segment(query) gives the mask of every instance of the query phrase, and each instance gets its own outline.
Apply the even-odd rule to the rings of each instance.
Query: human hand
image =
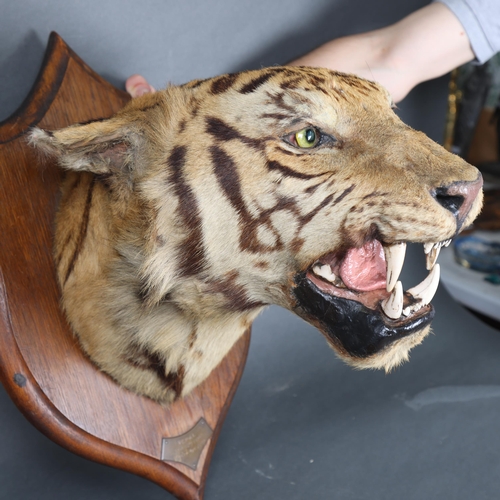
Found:
[[[155,92],[155,90],[146,80],[142,75],[134,74],[127,79],[125,85],[126,91],[130,94],[132,98],[138,97],[144,94],[149,93]]]

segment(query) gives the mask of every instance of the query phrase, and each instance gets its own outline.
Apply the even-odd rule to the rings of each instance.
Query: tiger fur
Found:
[[[112,118],[50,132],[34,128],[30,140],[67,169],[56,224],[54,258],[65,312],[86,353],[98,366],[126,388],[166,404],[186,395],[207,377],[267,304],[277,304],[298,314],[319,328],[340,357],[357,368],[390,368],[406,359],[408,351],[428,334],[431,306],[400,320],[387,319],[380,311],[380,302],[390,294],[384,289],[366,292],[339,286],[343,306],[362,299],[362,314],[373,314],[396,331],[381,342],[369,331],[360,334],[352,329],[337,335],[335,322],[316,309],[318,302],[309,279],[307,294],[297,291],[324,255],[335,255],[339,262],[348,251],[375,241],[385,246],[403,242],[438,242],[451,238],[477,215],[481,205],[480,177],[476,169],[401,122],[392,110],[389,94],[377,83],[323,69],[276,67],[198,80],[134,99]],[[298,131],[312,129],[319,138],[316,145],[305,148],[297,144]],[[348,307],[347,315],[361,314],[358,309]]]

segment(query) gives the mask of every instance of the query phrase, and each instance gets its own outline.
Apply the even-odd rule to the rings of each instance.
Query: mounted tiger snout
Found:
[[[284,306],[317,326],[340,357],[356,367],[390,369],[407,358],[408,351],[426,336],[434,312],[430,303],[439,282],[438,250],[476,217],[482,204],[482,178],[476,169],[401,122],[392,110],[388,93],[379,85],[353,76],[312,68],[275,67],[192,82],[135,99],[112,118],[50,132],[34,129],[30,140],[68,171],[62,186],[62,197],[57,217],[54,256],[65,312],[83,347],[93,361],[125,387],[167,404],[185,395],[204,380],[267,304]],[[399,279],[408,242],[423,243],[429,275],[422,283],[406,291]]]

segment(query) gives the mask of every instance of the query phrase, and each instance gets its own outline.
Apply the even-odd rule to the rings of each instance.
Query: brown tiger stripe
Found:
[[[259,150],[264,149],[266,138],[259,140],[245,136],[238,131],[233,127],[229,125],[219,118],[208,116],[210,117],[206,117],[206,131],[218,141],[222,141],[239,140],[245,144]]]
[[[334,200],[334,204],[336,204],[343,200],[346,196],[352,192],[355,187],[355,184],[352,184],[351,186],[347,188]]]
[[[325,183],[321,182],[310,186],[304,190],[304,193],[311,194],[315,192],[318,188],[324,184]]]
[[[190,351],[193,347],[197,338],[197,329],[195,328],[193,328],[188,338],[188,348]]]
[[[202,224],[197,199],[184,177],[184,169],[187,150],[185,146],[176,146],[172,151],[167,161],[170,171],[168,182],[173,186],[178,202],[178,212],[188,232],[186,239],[178,250],[180,271],[182,276],[191,276],[202,272],[206,266],[204,254],[202,228]]]
[[[70,173],[74,176],[74,180],[68,189],[66,189],[63,198],[60,203],[60,207],[61,207],[70,200],[75,189],[79,186],[83,176],[80,174],[74,172]],[[63,244],[59,246],[59,251],[54,257],[54,261],[57,268],[58,268],[61,260],[65,252],[67,246],[74,236],[72,232],[68,231]],[[68,172],[67,175],[70,175]]]
[[[74,268],[77,259],[81,251],[87,234],[89,218],[90,214],[90,210],[92,202],[93,193],[96,181],[96,177],[93,175],[88,188],[87,196],[80,226],[80,231],[77,238],[74,251],[66,272],[65,278],[63,282],[63,286],[65,285]]]
[[[58,253],[54,256],[54,261],[56,268],[59,268],[60,263],[63,256],[66,248],[69,243],[73,238],[73,233],[69,230],[62,245],[60,245]]]
[[[182,85],[180,85],[180,87],[184,87],[192,89],[194,89],[200,86],[204,83],[211,79],[209,78],[205,78],[207,79],[200,79],[191,81],[186,83]]]
[[[220,186],[236,212],[245,218],[248,218],[247,210],[241,193],[241,184],[237,170],[233,160],[221,147],[215,145],[210,147],[210,152],[215,175]]]
[[[237,80],[240,74],[236,74],[232,73],[234,74],[229,74],[223,75],[219,77],[214,80],[211,86],[210,92],[215,95],[223,93],[229,90],[234,84]]]
[[[318,213],[324,208],[331,203],[333,198],[333,194],[329,194],[317,207],[307,214],[301,217],[300,221],[301,221],[302,226],[310,222],[317,213]]]
[[[184,384],[185,373],[185,369],[184,365],[180,365],[176,372],[172,372],[166,375],[166,383],[168,387],[174,391],[175,395],[174,401],[180,398]]]
[[[238,312],[248,311],[249,310],[267,305],[263,302],[249,299],[248,295],[244,286],[238,283],[237,284],[238,272],[236,271],[231,271],[226,276],[215,281],[210,282],[207,289],[208,293],[219,293],[225,296],[227,300],[227,305],[228,309]]]
[[[284,81],[280,83],[280,88],[284,90],[291,90],[295,89],[299,87],[299,83],[303,81],[303,77],[295,77]]]
[[[285,103],[284,100],[285,92],[272,93],[268,92],[267,91],[267,96],[270,98],[274,105],[283,110],[287,111],[292,114],[291,115],[295,116],[296,114],[296,109],[292,106]]]
[[[344,199],[348,194],[352,192],[355,187],[354,183],[353,185],[343,191],[338,197],[334,199],[334,194],[328,195],[317,207],[307,214],[303,215],[300,219],[301,225],[303,226],[309,223],[314,217],[318,213],[327,206],[331,204],[334,205],[338,203]]]
[[[267,161],[267,168],[272,171],[278,171],[285,176],[297,178],[307,180],[323,176],[331,172],[325,172],[318,174],[307,174],[300,172],[298,172],[276,161]]]
[[[153,372],[161,381],[165,388],[173,390],[175,395],[174,399],[178,399],[182,392],[185,373],[185,367],[181,364],[176,372],[166,373],[166,362],[163,356],[159,352],[152,351],[145,346],[142,346],[135,342],[133,342],[128,345],[125,361],[136,368]]]
[[[257,236],[259,226],[267,226],[269,230],[273,230],[270,221],[270,210],[266,211],[258,217],[254,217],[249,213],[245,204],[241,190],[241,185],[237,169],[233,159],[219,146],[210,146],[210,152],[215,175],[219,185],[240,219],[245,230],[240,232],[240,245],[243,250],[254,252],[268,252],[281,248],[283,244],[280,238],[279,234],[275,234],[277,242],[273,245],[265,245],[260,242]]]
[[[384,197],[390,194],[391,193],[378,191],[373,191],[373,192],[361,198],[361,200],[365,200],[372,197]],[[406,204],[404,203],[403,203],[401,204]]]
[[[260,118],[265,119],[273,119],[277,121],[280,121],[292,119],[290,114],[276,113],[264,113],[260,115]]]
[[[265,83],[273,76],[274,76],[275,72],[270,71],[267,73],[265,73],[256,78],[255,78],[243,86],[239,91],[242,94],[248,94],[253,92]]]

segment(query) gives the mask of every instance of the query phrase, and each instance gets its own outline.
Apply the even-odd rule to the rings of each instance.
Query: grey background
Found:
[[[433,335],[414,351],[410,362],[389,375],[379,372],[355,372],[336,359],[318,332],[286,311],[272,307],[256,321],[246,370],[222,431],[211,465],[206,491],[206,500],[261,499],[497,499],[500,491],[500,333],[488,327],[458,306],[441,287],[434,301],[437,312]],[[388,25],[428,2],[416,0],[251,0],[142,1],[94,0],[80,1],[0,0],[0,120],[10,115],[24,99],[36,77],[50,30],[56,30],[92,68],[120,87],[128,75],[141,72],[157,87],[231,71],[285,63],[331,38]],[[146,480],[84,460],[55,445],[29,425],[0,388],[0,499],[91,499],[96,500],[169,499],[174,497]],[[442,137],[446,104],[447,78],[420,85],[399,105],[402,119],[439,141]],[[422,247],[412,247],[402,276],[405,289],[417,283],[425,273]]]

